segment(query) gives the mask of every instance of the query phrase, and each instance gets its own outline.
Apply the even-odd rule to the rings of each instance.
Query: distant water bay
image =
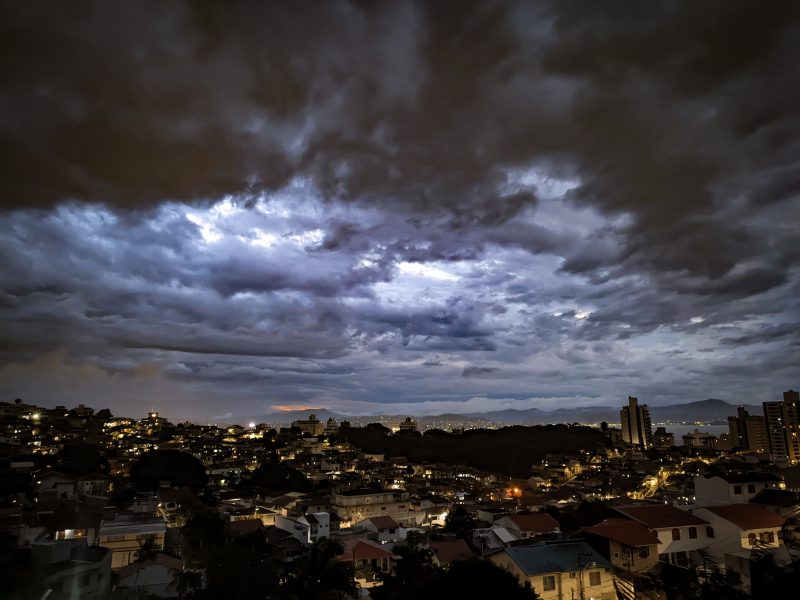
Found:
[[[676,444],[681,445],[682,443],[682,436],[688,433],[692,433],[696,429],[702,432],[707,432],[717,436],[723,433],[729,433],[728,425],[685,425],[681,424],[675,425],[669,424],[671,425],[663,425],[667,432],[674,434]],[[653,431],[659,425],[653,424]]]

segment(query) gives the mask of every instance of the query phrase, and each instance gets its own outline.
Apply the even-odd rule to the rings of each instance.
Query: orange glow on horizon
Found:
[[[304,405],[277,405],[272,407],[276,411],[281,412],[304,411],[315,411],[326,410],[326,407],[315,407]]]

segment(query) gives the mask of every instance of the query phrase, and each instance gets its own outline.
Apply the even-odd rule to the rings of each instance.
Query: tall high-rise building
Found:
[[[769,444],[765,421],[764,417],[756,415],[750,415],[744,407],[737,408],[737,416],[728,417],[729,429],[731,448],[736,449],[746,450],[757,453],[766,453],[769,449]]]
[[[620,412],[622,435],[623,441],[639,446],[644,449],[650,448],[653,444],[651,419],[647,404],[639,406],[637,398],[628,396],[628,406],[623,407]]]
[[[791,460],[800,460],[800,393],[792,390],[783,393],[783,402],[763,402],[763,408],[770,453],[775,458],[783,458]]]

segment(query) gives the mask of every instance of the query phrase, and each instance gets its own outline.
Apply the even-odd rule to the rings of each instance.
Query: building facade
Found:
[[[643,449],[651,448],[653,444],[651,418],[647,404],[639,406],[637,397],[628,397],[628,406],[623,407],[620,412],[622,435],[623,441],[640,447]]]
[[[759,454],[769,452],[769,443],[765,421],[764,417],[756,415],[750,415],[744,407],[738,407],[736,416],[728,417],[729,432],[732,449],[745,450]]]
[[[789,390],[783,393],[783,402],[764,402],[763,405],[765,422],[770,454],[777,459],[787,459],[793,461],[800,461],[800,392]]]

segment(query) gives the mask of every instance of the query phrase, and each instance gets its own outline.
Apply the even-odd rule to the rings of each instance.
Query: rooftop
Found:
[[[390,516],[380,515],[382,516],[372,517],[364,520],[369,521],[378,529],[396,529],[401,526]]]
[[[360,539],[352,539],[343,542],[344,549],[344,553],[337,558],[343,561],[364,560],[387,558],[393,558],[394,554],[380,545],[368,540]]]
[[[718,476],[729,483],[736,484],[742,483],[769,482],[776,483],[784,480],[779,476],[772,473],[751,472],[749,473],[736,473],[720,475]]]
[[[763,528],[771,528],[782,527],[786,519],[754,504],[733,504],[735,505],[723,506],[705,507],[705,509],[734,524],[744,530],[749,530]]]
[[[775,506],[789,508],[800,504],[800,494],[788,490],[772,489],[767,488],[760,491],[749,501],[753,504]]]
[[[659,540],[658,536],[640,522],[627,519],[617,518],[609,518],[591,527],[584,529],[585,532],[612,540],[631,547],[639,547],[659,544]]]
[[[686,526],[703,525],[707,525],[707,522],[687,511],[681,510],[670,505],[644,505],[640,506],[631,506],[619,507],[615,509],[622,514],[647,526],[654,529]]]
[[[473,557],[473,554],[469,547],[463,539],[431,541],[430,546],[440,564],[449,564],[458,560],[467,560]]]
[[[602,556],[584,542],[559,542],[553,543],[538,544],[529,546],[509,547],[504,550],[526,575],[530,576],[547,573],[569,572],[590,567],[611,567],[610,563]]]
[[[509,520],[521,530],[526,532],[531,531],[542,533],[547,533],[559,530],[560,525],[557,520],[547,513],[541,512],[536,513],[510,515],[503,518]]]
[[[378,490],[366,488],[350,490],[335,493],[334,496],[364,496],[377,495],[390,494],[394,493],[391,490],[379,489]]]

